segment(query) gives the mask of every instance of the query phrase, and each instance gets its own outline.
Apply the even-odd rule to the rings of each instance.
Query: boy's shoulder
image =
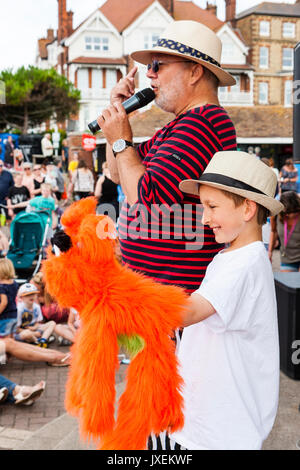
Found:
[[[250,276],[250,273],[263,271],[270,268],[270,263],[263,242],[257,241],[232,251],[228,251],[224,250],[217,255],[213,260],[215,269],[224,273],[235,272],[237,276],[245,277]]]

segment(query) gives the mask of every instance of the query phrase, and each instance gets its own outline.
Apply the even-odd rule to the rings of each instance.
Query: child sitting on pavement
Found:
[[[36,301],[36,296],[39,292],[37,288],[31,283],[25,283],[18,289],[18,296],[19,300],[17,306],[18,315],[17,330],[15,337],[18,340],[34,343],[41,347],[48,347],[48,341],[54,330],[56,325],[55,321],[50,321],[46,323],[43,323],[43,318],[40,306]]]
[[[74,343],[74,341],[77,331],[80,326],[80,321],[78,312],[73,308],[70,308],[70,310],[67,324],[60,324],[56,325],[55,329],[55,333],[59,335],[58,339],[59,345],[64,346],[70,345]]]
[[[184,330],[179,348],[180,372],[184,382],[183,390],[185,422],[183,429],[171,434],[171,444],[183,448],[201,450],[259,450],[272,428],[277,412],[279,389],[279,351],[276,298],[272,268],[262,241],[262,226],[269,215],[277,215],[282,209],[282,204],[274,198],[277,182],[275,172],[253,156],[239,151],[216,152],[199,180],[184,180],[179,185],[181,190],[190,194],[199,195],[203,208],[202,224],[212,227],[217,243],[225,244],[226,248],[217,254],[209,265],[202,283],[198,290],[191,295],[183,319]]]
[[[12,262],[7,258],[0,258],[0,337],[11,337],[15,329],[17,322],[17,312],[16,301],[15,301],[18,289],[18,286],[15,280],[15,270]]]

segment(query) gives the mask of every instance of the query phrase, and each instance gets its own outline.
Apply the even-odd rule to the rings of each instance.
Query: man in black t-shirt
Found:
[[[30,194],[28,188],[22,184],[22,177],[23,179],[22,173],[15,173],[14,180],[15,184],[9,189],[8,194],[7,204],[8,210],[8,215],[12,218],[18,213],[26,209],[27,203],[30,199]]]

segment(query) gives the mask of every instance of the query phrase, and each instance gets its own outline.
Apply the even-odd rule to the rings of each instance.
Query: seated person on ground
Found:
[[[56,325],[54,321],[43,323],[43,318],[40,306],[36,301],[36,296],[39,292],[33,284],[29,283],[24,283],[18,291],[18,299],[17,308],[18,314],[17,329],[15,339],[28,342],[35,343],[42,347],[47,347],[49,338],[53,332]]]

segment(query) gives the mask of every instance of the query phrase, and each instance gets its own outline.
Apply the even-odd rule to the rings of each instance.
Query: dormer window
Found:
[[[92,50],[92,37],[87,37],[86,35],[85,40],[85,49],[88,50]]]
[[[94,50],[95,51],[108,51],[109,49],[109,41],[108,37],[90,36],[85,36],[85,50],[90,51]]]
[[[144,49],[149,49],[155,46],[159,38],[159,33],[153,33],[155,32],[150,33],[150,32],[144,34]]]

